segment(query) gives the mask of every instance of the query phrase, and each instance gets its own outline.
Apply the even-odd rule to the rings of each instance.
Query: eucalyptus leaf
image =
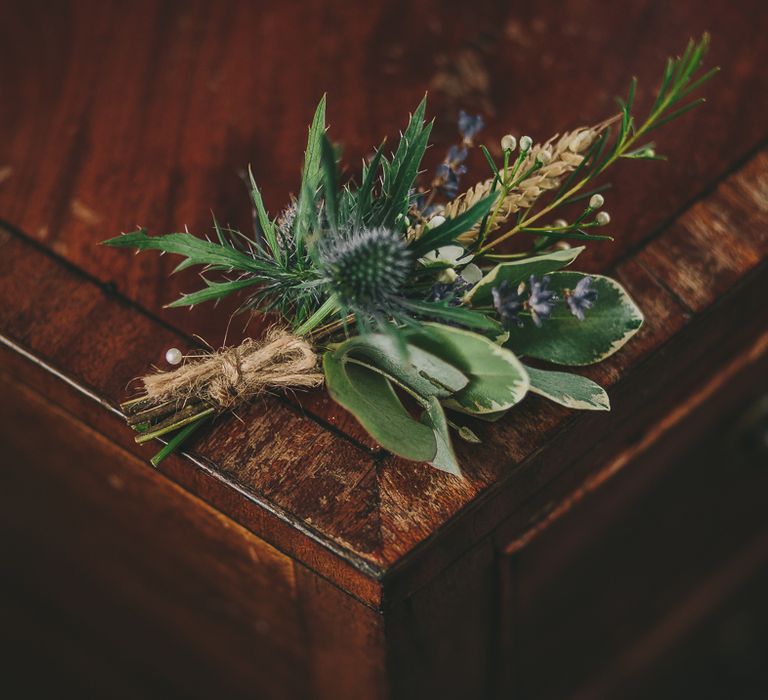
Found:
[[[596,363],[611,355],[624,345],[639,329],[643,321],[643,314],[626,291],[616,280],[600,275],[587,275],[577,272],[555,272],[550,275],[550,288],[554,290],[560,300],[549,318],[543,322],[542,327],[537,327],[529,316],[521,316],[522,326],[511,328],[509,340],[504,345],[520,356],[536,358],[557,364],[578,366]],[[592,288],[599,293],[593,307],[586,312],[586,317],[582,322],[570,313],[565,301],[567,289],[573,290],[583,277],[593,278]]]
[[[559,250],[529,258],[499,264],[492,269],[465,295],[464,300],[474,306],[481,306],[492,304],[492,289],[506,280],[513,289],[522,281],[527,281],[531,275],[540,276],[558,270],[571,264],[585,248],[584,246]]]
[[[390,382],[383,375],[348,360],[344,355],[329,351],[322,357],[327,389],[334,400],[353,414],[369,434],[383,447],[393,453],[410,460],[430,462],[436,458],[438,447],[434,428],[412,418],[396,394]]]
[[[610,410],[610,402],[607,394],[601,386],[589,379],[572,373],[543,370],[526,366],[530,381],[530,391],[569,408],[581,410]]]
[[[428,323],[423,331],[412,331],[407,334],[409,344],[419,347],[441,358],[458,369],[470,379],[468,385],[443,402],[446,407],[468,414],[486,414],[504,411],[522,400],[528,390],[529,382],[525,369],[513,353],[497,345],[483,336],[466,330],[438,324]]]

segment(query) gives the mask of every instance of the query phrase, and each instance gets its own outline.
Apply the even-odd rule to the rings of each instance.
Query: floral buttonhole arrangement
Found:
[[[451,440],[452,429],[462,440],[479,441],[462,415],[495,422],[531,391],[573,409],[608,410],[609,402],[603,387],[575,373],[535,368],[521,361],[529,358],[557,365],[580,366],[596,363],[617,351],[641,326],[643,314],[620,284],[611,278],[569,270],[588,243],[612,240],[605,232],[610,220],[598,178],[618,160],[661,160],[650,137],[653,131],[701,103],[688,97],[716,71],[700,72],[708,43],[707,37],[689,43],[681,57],[668,59],[655,100],[648,114],[638,120],[633,111],[636,83],[633,79],[615,117],[535,144],[530,137],[503,136],[499,161],[481,144],[489,169],[488,177],[460,193],[468,151],[476,145],[484,120],[462,112],[459,119],[460,143],[451,147],[427,188],[419,185],[420,165],[429,141],[432,124],[425,121],[425,100],[414,111],[393,154],[387,155],[383,143],[362,169],[359,181],[340,182],[336,150],[326,136],[324,97],[311,123],[299,195],[276,219],[269,216],[252,175],[249,182],[257,226],[252,236],[213,221],[214,241],[179,232],[152,237],[143,229],[108,240],[107,245],[176,254],[183,258],[176,270],[200,265],[203,287],[178,299],[169,306],[193,306],[238,292],[245,296],[241,310],[276,314],[281,321],[262,339],[185,358],[173,348],[166,358],[178,368],[144,376],[142,394],[122,406],[138,442],[173,434],[154,464],[181,444],[204,421],[268,391],[325,386],[334,400],[351,412],[376,441],[392,453],[460,475]],[[560,209],[578,202],[580,214],[558,219]],[[525,240],[514,252],[502,245],[514,236]]]

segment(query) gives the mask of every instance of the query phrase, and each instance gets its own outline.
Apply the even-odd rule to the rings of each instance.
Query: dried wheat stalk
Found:
[[[542,193],[558,188],[564,175],[576,169],[580,164],[597,137],[609,124],[610,120],[592,127],[583,127],[567,133],[560,137],[556,135],[544,143],[535,145],[530,151],[516,172],[523,174],[533,166],[537,157],[546,163],[528,177],[520,182],[508,192],[489,221],[488,232],[498,228],[516,212],[531,207]],[[446,218],[453,218],[463,213],[491,193],[493,178],[478,183],[447,204],[443,213]],[[465,245],[474,241],[479,231],[480,221],[473,228],[460,236],[457,240]]]

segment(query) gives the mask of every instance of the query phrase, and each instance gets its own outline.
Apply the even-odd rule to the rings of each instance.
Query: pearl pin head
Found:
[[[181,351],[177,348],[170,348],[166,353],[165,358],[169,365],[177,365],[181,363],[183,357]]]

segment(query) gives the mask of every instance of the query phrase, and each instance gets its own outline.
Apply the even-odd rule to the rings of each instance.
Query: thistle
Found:
[[[318,268],[324,287],[334,297],[345,314],[352,313],[364,329],[370,319],[382,320],[401,314],[401,305],[407,280],[412,267],[412,256],[401,235],[391,230],[380,228],[358,230],[346,237],[328,237],[319,245]]]

